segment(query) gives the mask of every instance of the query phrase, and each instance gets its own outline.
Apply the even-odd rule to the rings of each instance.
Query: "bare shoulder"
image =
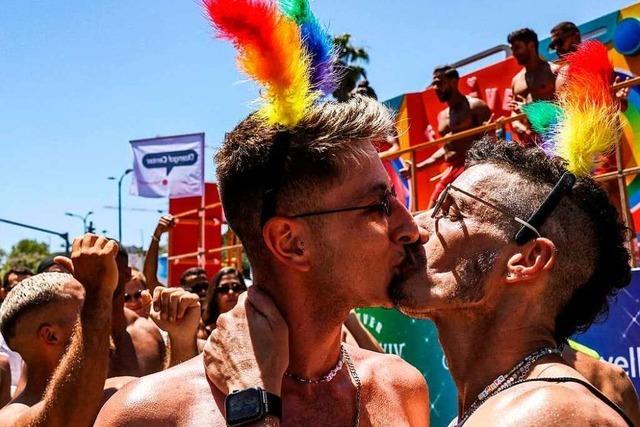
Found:
[[[358,370],[367,378],[372,378],[381,385],[393,387],[398,392],[409,395],[418,391],[427,392],[427,385],[424,376],[413,366],[399,357],[400,356],[374,352],[355,347],[348,347],[348,351],[352,355]]]
[[[525,79],[526,72],[525,68],[523,68],[517,73],[516,73],[512,79],[512,85],[516,83]]]
[[[201,355],[193,359],[161,372],[143,377],[129,383],[112,396],[103,407],[98,416],[95,426],[105,426],[118,425],[122,426],[155,425],[159,426],[168,425],[175,426],[187,424],[183,418],[198,412],[198,407],[206,407],[209,414],[212,418],[219,414],[218,406],[205,375]]]
[[[506,426],[527,426],[550,425],[575,426],[595,425],[600,426],[626,426],[624,419],[580,384],[572,383],[529,383],[517,386],[492,398],[474,414],[472,425],[482,425],[496,419],[504,420]]]
[[[10,403],[1,409],[0,410],[0,427],[4,427],[15,426],[23,415],[30,407],[26,404],[14,402],[15,403]]]
[[[467,98],[470,106],[471,110],[475,110],[488,108],[488,106],[486,102],[480,98],[468,96]]]
[[[555,74],[558,74],[563,67],[561,64],[559,64],[552,62],[548,62],[551,72]]]

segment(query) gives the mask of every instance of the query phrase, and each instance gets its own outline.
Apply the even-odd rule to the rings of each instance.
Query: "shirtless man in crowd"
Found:
[[[508,40],[515,58],[519,65],[523,66],[522,70],[515,75],[512,80],[512,92],[513,100],[511,104],[514,114],[520,113],[520,106],[524,103],[528,103],[539,100],[554,100],[556,88],[556,80],[560,66],[544,60],[539,53],[539,43],[537,34],[529,28],[523,28],[509,34]],[[535,134],[531,129],[526,121],[517,120],[511,123],[513,129],[517,134],[523,147],[535,144]]]
[[[491,117],[491,111],[483,100],[462,94],[459,90],[459,72],[450,66],[446,65],[434,68],[432,85],[439,100],[448,106],[438,114],[438,135],[447,136],[482,125],[489,121]],[[417,170],[430,166],[443,159],[446,163],[446,170],[440,179],[432,195],[431,205],[434,203],[441,191],[458,176],[463,172],[466,153],[478,136],[448,142],[429,157],[416,165]]]
[[[290,327],[281,348],[289,357],[282,369],[288,375],[276,383],[250,384],[263,389],[236,394],[230,407],[252,412],[266,391],[274,402],[281,396],[285,404],[282,416],[275,411],[264,414],[267,421],[277,425],[281,416],[283,424],[324,426],[347,425],[428,425],[428,395],[424,379],[418,371],[397,357],[372,352],[341,343],[341,327],[352,308],[362,306],[391,306],[387,290],[390,283],[402,279],[413,264],[406,251],[407,246],[418,241],[418,229],[403,205],[394,197],[389,178],[372,144],[387,137],[392,131],[393,123],[387,110],[372,99],[357,96],[344,103],[325,103],[311,107],[306,117],[291,131],[270,127],[253,115],[244,120],[229,134],[216,158],[218,179],[224,211],[230,226],[243,242],[254,272],[254,288],[261,288],[272,296]],[[224,396],[231,390],[245,388],[240,382],[229,388],[217,389],[210,377],[214,361],[205,355],[166,371],[140,379],[121,390],[103,408],[96,422],[97,426],[161,425],[166,426],[208,425],[236,425],[240,413],[223,409]],[[208,347],[216,347],[219,341],[234,338],[217,336],[215,329]],[[236,368],[251,364],[254,356],[247,350],[246,357]],[[283,321],[276,329],[287,331]]]
[[[624,245],[624,227],[618,222],[617,213],[600,187],[591,178],[579,178],[571,190],[563,192],[558,206],[546,217],[531,225],[521,220],[538,210],[555,185],[563,179],[564,163],[548,159],[541,151],[503,142],[485,141],[474,146],[469,153],[467,169],[443,194],[435,208],[415,218],[429,236],[420,251],[411,254],[426,261],[425,270],[392,285],[389,292],[397,307],[406,315],[434,320],[458,393],[459,418],[450,425],[481,426],[493,425],[632,426],[640,421],[637,395],[625,396],[622,409],[587,381],[578,370],[589,370],[580,362],[566,362],[557,346],[577,331],[585,330],[608,306],[608,298],[628,285],[630,278],[629,255]],[[275,383],[283,378],[287,356],[285,352],[274,352],[286,344],[286,334],[280,330],[281,318],[276,307],[266,295],[253,291],[222,319],[214,334],[235,337],[228,341],[216,340],[217,346],[209,348],[214,380],[227,386]],[[246,352],[253,352],[254,358],[239,369],[229,368],[239,360],[246,360]],[[268,358],[260,345],[269,341]]]
[[[10,292],[0,311],[0,328],[12,349],[19,352],[29,367],[26,388],[0,411],[0,426],[90,426],[95,417],[102,399],[108,365],[108,351],[113,293],[117,285],[117,271],[115,258],[118,248],[117,243],[94,235],[86,235],[74,241],[71,262],[67,264],[74,275],[59,273],[45,273],[26,279]]]
[[[153,300],[165,299],[182,300],[188,299],[189,303],[188,317],[172,320],[158,315],[159,305],[151,314],[149,318],[142,317],[124,307],[124,293],[125,285],[131,278],[131,270],[128,264],[128,253],[121,247],[116,258],[118,270],[118,285],[115,291],[112,316],[112,333],[113,345],[110,356],[109,377],[128,376],[139,377],[160,371],[197,355],[197,319],[194,320],[195,312],[192,308],[197,306],[199,319],[200,303],[192,298],[197,296],[180,288],[156,287],[153,292]],[[165,330],[168,334],[170,345],[169,352],[159,329]]]

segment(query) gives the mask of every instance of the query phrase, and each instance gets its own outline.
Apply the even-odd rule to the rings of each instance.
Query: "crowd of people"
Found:
[[[617,211],[601,188],[589,177],[580,177],[541,223],[533,225],[517,219],[531,217],[566,174],[565,166],[535,148],[535,134],[523,120],[513,124],[520,143],[472,138],[450,142],[416,167],[420,169],[442,160],[447,164],[429,211],[413,217],[396,197],[373,142],[393,142],[394,122],[366,83],[347,102],[313,105],[293,132],[266,125],[252,114],[228,134],[216,157],[218,183],[227,223],[242,241],[252,269],[252,287],[238,268],[226,267],[210,278],[203,268],[188,268],[172,287],[157,278],[160,241],[177,220],[168,214],[159,219],[141,272],[130,268],[126,249],[115,240],[87,233],[74,241],[70,256],[43,260],[35,273],[21,267],[8,270],[2,279],[0,314],[0,426],[231,425],[429,425],[428,378],[398,357],[386,355],[353,313],[356,307],[395,307],[411,317],[434,320],[459,394],[459,416],[452,425],[592,425],[632,425],[640,422],[637,394],[622,369],[572,350],[566,342],[574,333],[587,329],[608,306],[608,298],[630,283],[629,255]],[[537,35],[530,29],[515,30],[507,39],[522,70],[513,78],[514,114],[528,101],[552,98],[562,81],[562,55],[574,51],[581,38],[577,26],[564,22],[551,30],[552,46],[561,57],[557,64],[540,59]],[[438,134],[445,136],[482,125],[492,119],[487,103],[459,91],[459,73],[448,65],[434,69],[432,86],[447,108],[438,114]],[[513,241],[523,224],[533,234],[520,244]],[[271,149],[286,140],[280,159]],[[624,109],[625,90],[617,94]],[[276,166],[287,171],[273,178]]]

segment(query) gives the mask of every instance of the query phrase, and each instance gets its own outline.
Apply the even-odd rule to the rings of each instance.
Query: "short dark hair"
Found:
[[[283,211],[292,214],[297,210],[315,208],[319,192],[339,182],[345,171],[368,155],[367,149],[373,143],[384,140],[393,132],[394,125],[390,112],[383,106],[372,98],[355,95],[346,102],[322,102],[311,106],[301,121],[292,128],[270,125],[254,113],[238,124],[234,130],[227,134],[221,148],[216,155],[216,171],[221,199],[226,219],[230,227],[241,240],[253,268],[270,268],[268,252],[262,236],[262,228],[268,209],[272,215]]]
[[[200,267],[193,267],[186,269],[181,275],[179,281],[180,279],[180,285],[183,286],[186,284],[186,280],[187,276],[194,275],[205,275],[206,277],[207,273],[206,270]]]
[[[513,31],[509,34],[507,39],[509,44],[512,44],[517,41],[521,41],[527,43],[531,42],[535,44],[536,51],[537,49],[538,51],[539,43],[538,37],[536,32],[529,28],[524,28]]]
[[[591,177],[579,177],[570,193],[565,196],[541,229],[542,234],[553,240],[558,252],[558,259],[551,276],[550,290],[556,294],[558,308],[554,333],[557,340],[562,341],[576,333],[586,331],[593,322],[602,318],[609,312],[609,300],[620,290],[628,285],[631,279],[630,256],[625,244],[628,230],[620,223],[617,210],[611,203],[605,191]],[[519,186],[516,195],[506,185],[501,187],[501,201],[512,213],[527,219],[539,205],[566,170],[566,164],[561,158],[549,158],[538,148],[523,148],[517,144],[491,140],[487,138],[475,144],[467,154],[467,166],[489,163],[517,175],[525,182]]]
[[[2,283],[2,287],[7,291],[9,275],[13,274],[20,275],[25,275],[34,276],[33,272],[29,269],[25,267],[17,266],[19,267],[14,267],[5,272],[3,276]]]
[[[450,65],[440,65],[436,67],[435,67],[433,71],[433,75],[440,73],[444,74],[448,79],[459,79],[459,74],[456,68],[455,68]]]
[[[556,25],[551,29],[551,33],[555,33],[559,32],[563,34],[579,33],[579,28],[573,23],[568,21],[564,21]]]
[[[202,315],[202,320],[204,325],[210,325],[215,323],[219,315],[219,308],[215,302],[216,290],[222,278],[226,275],[235,275],[246,292],[247,287],[242,272],[234,267],[224,267],[212,278],[211,283],[207,291],[205,306]]]

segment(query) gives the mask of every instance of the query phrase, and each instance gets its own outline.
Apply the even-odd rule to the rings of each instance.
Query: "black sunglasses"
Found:
[[[217,287],[216,289],[216,293],[220,293],[223,294],[228,293],[230,289],[231,290],[235,293],[241,293],[243,292],[247,289],[239,283],[234,283],[230,284],[223,284]]]
[[[284,216],[288,218],[298,218],[321,215],[352,211],[361,210],[377,210],[383,213],[385,216],[390,217],[392,213],[392,199],[396,197],[395,189],[386,190],[381,201],[373,204],[327,210],[313,211],[294,215]]]
[[[205,293],[206,293],[207,290],[209,285],[206,281],[201,283],[197,283],[192,286],[188,288],[185,288],[186,291],[194,293],[199,295]]]
[[[142,290],[138,290],[132,294],[124,293],[124,301],[126,302],[130,302],[135,299],[136,300],[140,299],[142,294]]]

